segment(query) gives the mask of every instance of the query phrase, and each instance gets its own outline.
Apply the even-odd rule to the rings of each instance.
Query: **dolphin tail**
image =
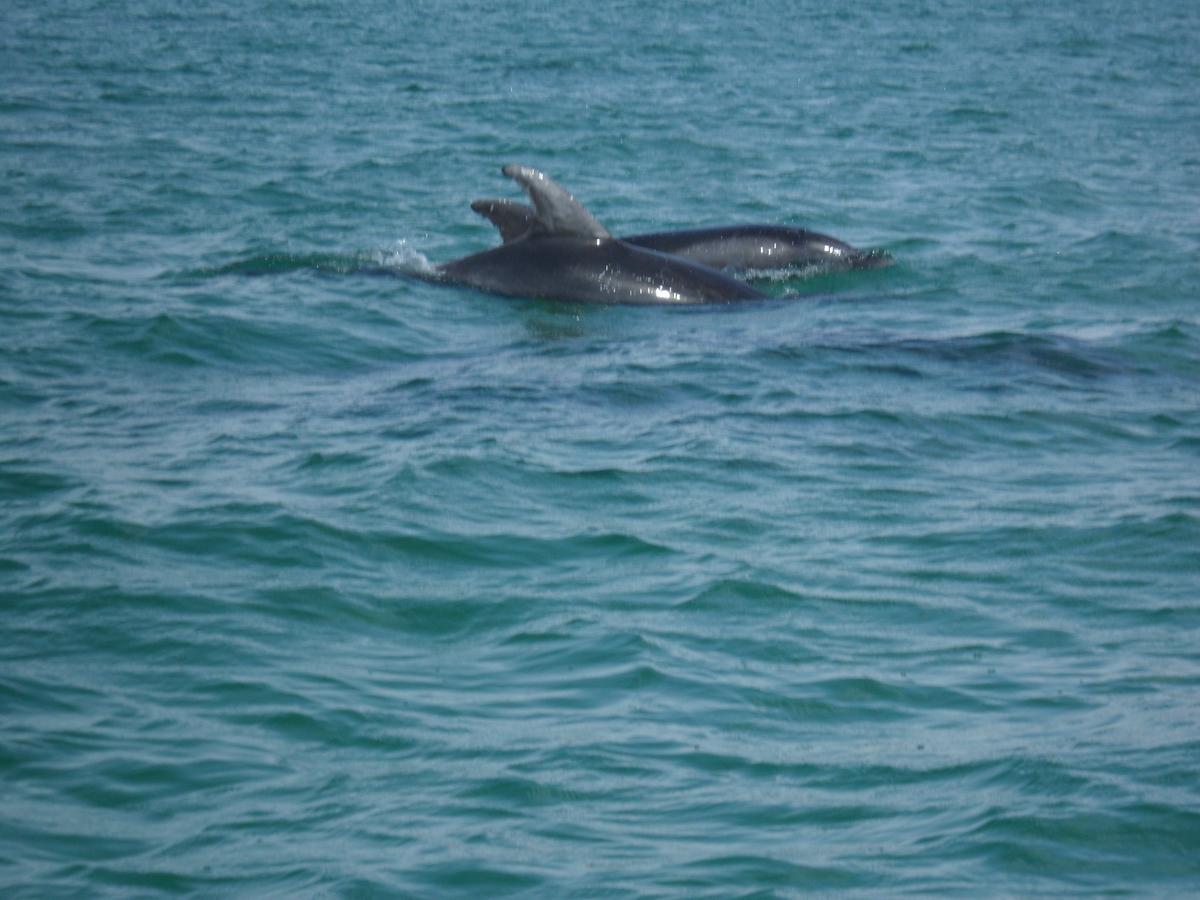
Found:
[[[611,238],[610,233],[566,190],[542,172],[530,167],[511,164],[502,168],[503,174],[515,180],[528,195],[536,211],[534,231],[540,233],[599,239]]]

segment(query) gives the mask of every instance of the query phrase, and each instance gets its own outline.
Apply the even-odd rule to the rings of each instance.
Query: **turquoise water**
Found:
[[[869,12],[830,4],[495,4],[15,2],[0,17],[0,538],[0,884],[5,895],[665,896],[1179,894],[1200,892],[1200,141],[1200,6],[1179,2],[1079,4],[901,2]],[[504,162],[535,164],[567,185],[615,233],[753,221],[801,225],[894,254],[895,268],[846,274],[789,273],[760,282],[778,300],[720,309],[587,308],[493,297],[407,274],[497,243],[470,200],[520,194],[498,172]]]

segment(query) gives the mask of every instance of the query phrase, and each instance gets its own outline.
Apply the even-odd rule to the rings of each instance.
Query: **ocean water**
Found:
[[[5,896],[438,896],[1185,895],[1200,889],[1200,9],[1178,0],[1087,4],[902,2],[871,10],[819,3],[632,3],[128,2],[8,0],[0,16],[0,786],[0,887]],[[496,297],[412,277],[430,265],[495,245],[496,233],[467,206],[475,197],[520,195],[498,170],[509,161],[545,168],[615,233],[740,222],[799,224],[893,254],[895,267],[862,273],[785,272],[760,282],[776,300],[714,309],[593,307]]]

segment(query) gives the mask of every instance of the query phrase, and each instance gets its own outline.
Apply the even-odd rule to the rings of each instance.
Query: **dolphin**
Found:
[[[746,273],[795,267],[815,266],[825,270],[863,269],[884,267],[892,263],[891,257],[880,251],[863,251],[826,234],[792,227],[753,224],[640,234],[620,238],[624,243],[685,258],[710,267],[738,273]],[[518,240],[530,231],[536,219],[536,209],[520,202],[504,199],[480,199],[470,204],[473,210],[496,225],[504,242]]]
[[[828,235],[803,229],[780,226],[755,224],[749,225],[717,227],[634,235],[622,239],[634,245],[682,256],[715,268],[739,272],[751,272],[796,267],[814,266],[824,270],[869,269],[889,266],[892,258],[882,251],[861,250]]]
[[[571,194],[539,170],[519,165],[506,165],[501,172],[519,184],[532,202],[532,208],[520,204],[520,222],[505,212],[498,213],[503,245],[444,264],[435,269],[438,278],[503,295],[613,304],[677,304],[722,303],[769,298],[766,294],[707,264],[615,238]]]

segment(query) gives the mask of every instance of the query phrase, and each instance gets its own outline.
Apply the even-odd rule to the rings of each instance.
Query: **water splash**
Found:
[[[309,253],[274,252],[260,253],[220,265],[203,267],[183,274],[195,277],[206,278],[229,276],[261,276],[282,275],[303,272],[331,275],[374,274],[402,274],[429,276],[435,272],[435,267],[426,256],[401,239],[386,247],[346,254],[317,252]]]
[[[394,242],[390,247],[373,251],[366,256],[372,267],[393,270],[401,274],[432,275],[435,271],[435,266],[424,254],[409,245],[406,239],[401,239]]]

